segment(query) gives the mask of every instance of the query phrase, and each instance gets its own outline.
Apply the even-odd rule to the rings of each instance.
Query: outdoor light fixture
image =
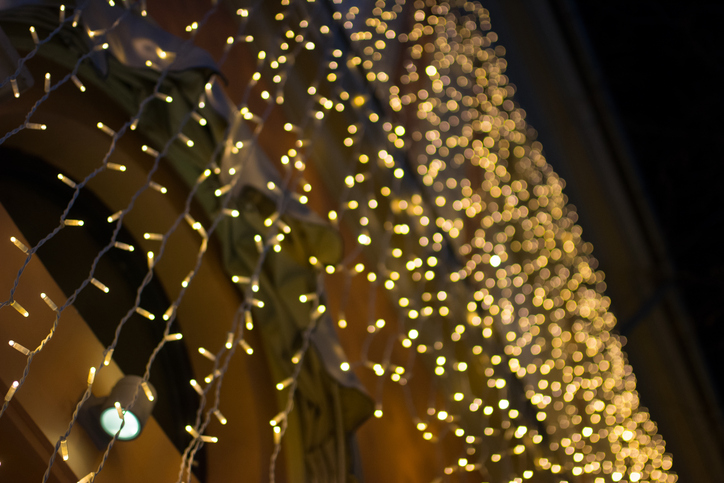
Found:
[[[85,430],[99,449],[105,448],[109,441],[117,434],[117,439],[121,441],[130,441],[139,436],[155,405],[156,391],[150,383],[144,382],[141,377],[132,375],[121,378],[107,397],[100,397],[92,396],[80,412],[79,417],[80,424]]]

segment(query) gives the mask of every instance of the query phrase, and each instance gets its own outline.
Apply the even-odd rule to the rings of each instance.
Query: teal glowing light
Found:
[[[123,441],[132,440],[140,434],[141,430],[141,425],[137,417],[130,411],[125,411],[125,423],[119,434],[118,439]],[[104,410],[101,414],[100,419],[101,425],[106,433],[112,436],[116,434],[121,426],[122,420],[118,417],[118,413],[115,407],[111,407]]]

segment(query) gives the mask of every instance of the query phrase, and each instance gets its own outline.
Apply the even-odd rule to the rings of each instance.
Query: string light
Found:
[[[92,386],[94,382],[95,379],[96,369],[95,367],[91,367],[87,378],[87,384],[88,386]]]
[[[10,241],[24,253],[27,255],[29,251],[28,247],[15,237],[10,237]]]
[[[37,33],[35,27],[31,26],[29,29],[30,33],[34,43],[37,45],[41,42],[40,41]]]
[[[135,312],[144,317],[150,320],[155,320],[155,315],[148,311],[140,307],[135,307]]]
[[[217,409],[213,411],[213,413],[217,418],[222,425],[226,425],[228,421],[218,409]]]
[[[251,346],[243,339],[242,338],[239,342],[239,344],[247,354],[252,355],[254,351],[253,350]]]
[[[211,353],[204,348],[199,346],[198,351],[199,353],[206,358],[212,361],[212,362],[216,360],[216,357]]]
[[[57,311],[58,309],[57,305],[44,293],[39,294],[43,300],[50,309],[54,311]]]
[[[80,480],[79,479],[78,483],[89,483],[93,481],[95,477],[95,472],[91,472],[88,474]]]
[[[29,316],[29,312],[21,305],[16,301],[14,299],[10,304],[16,311],[22,315],[22,316],[27,318]]]
[[[150,387],[146,381],[142,381],[141,385],[143,390],[146,397],[149,401],[154,401],[155,397]]]
[[[69,457],[67,440],[66,439],[62,439],[60,445],[60,450],[61,456],[64,461],[68,461]]]
[[[106,285],[94,278],[91,278],[91,283],[100,290],[104,292],[105,293],[109,293],[109,289]]]
[[[98,121],[97,125],[98,129],[99,129],[109,136],[114,137],[117,133],[112,129],[103,123]]]
[[[192,379],[191,381],[190,379],[190,384],[195,391],[196,391],[199,396],[203,396],[204,395],[203,390],[197,382],[196,380]]]

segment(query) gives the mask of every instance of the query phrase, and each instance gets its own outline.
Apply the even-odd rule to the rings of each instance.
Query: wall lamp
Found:
[[[97,397],[92,395],[80,411],[78,417],[79,423],[86,431],[98,449],[104,449],[117,432],[119,441],[130,441],[139,436],[155,405],[156,391],[150,383],[144,382],[141,377],[130,375],[120,379],[107,397]]]

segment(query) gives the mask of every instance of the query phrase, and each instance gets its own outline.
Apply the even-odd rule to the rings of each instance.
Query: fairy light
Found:
[[[124,211],[120,210],[107,217],[108,224],[109,223],[111,223],[119,219],[122,214],[123,216],[123,212]]]
[[[85,92],[86,88],[82,82],[76,75],[71,75],[71,79],[74,84],[79,90],[81,92]]]
[[[155,320],[155,315],[148,311],[140,307],[135,307],[135,312],[144,317],[150,320]]]
[[[116,413],[118,414],[118,419],[124,420],[126,416],[120,402],[117,401],[112,404],[114,405],[116,409]]]
[[[215,370],[212,374],[207,375],[204,379],[204,383],[205,381],[208,385],[209,384],[217,377],[221,375],[221,373],[219,370]]]
[[[68,461],[69,457],[67,440],[65,438],[61,440],[60,445],[60,451],[63,461]]]
[[[200,385],[199,385],[195,379],[191,379],[190,382],[190,384],[195,391],[199,396],[203,396],[203,390]]]
[[[254,298],[253,297],[250,301],[252,305],[258,308],[262,308],[265,306],[264,302],[258,299]]]
[[[64,219],[63,222],[65,226],[74,227],[80,227],[84,226],[84,222],[83,220],[71,219]]]
[[[105,355],[103,363],[104,366],[109,366],[113,356],[114,350],[115,349],[109,349]]]
[[[15,237],[10,237],[10,241],[19,249],[24,253],[27,255],[29,252],[29,250],[27,246]]]
[[[188,287],[189,284],[191,280],[195,273],[192,269],[186,276],[181,283],[182,287],[184,288]]]
[[[141,381],[141,386],[147,399],[151,402],[155,400],[155,398],[151,389],[149,385],[146,381]]]
[[[243,339],[239,340],[239,344],[242,348],[248,355],[252,355],[254,352],[252,347]]]
[[[32,39],[36,46],[40,43],[40,39],[39,39],[38,35],[34,26],[30,26],[29,29]]]
[[[135,250],[134,246],[121,242],[116,241],[113,246],[122,250],[131,252],[135,251]]]
[[[90,483],[94,480],[96,473],[92,471],[84,477],[77,482],[79,483]]]
[[[303,294],[299,296],[299,301],[303,303],[317,299],[317,294],[315,293],[311,293],[307,294]]]
[[[185,425],[185,430],[190,434],[196,439],[200,438],[200,435],[196,429],[189,425],[187,425],[186,427]]]
[[[59,310],[56,304],[51,300],[49,296],[48,297],[45,293],[41,293],[40,295],[42,299],[51,310],[55,311]]]
[[[126,166],[121,164],[109,162],[106,165],[107,168],[113,170],[117,171],[124,172],[127,170]]]
[[[230,190],[233,186],[232,184],[228,184],[224,186],[215,190],[213,194],[217,197],[221,197],[222,196]]]
[[[10,304],[16,311],[22,315],[22,316],[27,318],[29,316],[29,312],[21,305],[16,301],[14,299]]]
[[[102,122],[98,122],[97,124],[97,128],[104,132],[106,134],[112,137],[116,136],[116,132],[112,129],[103,123]]]
[[[487,33],[487,12],[475,2],[461,3],[458,9],[442,3],[409,2],[416,23],[403,33],[388,27],[399,11],[379,4],[364,22],[353,21],[360,10],[352,6],[345,17],[339,10],[333,14],[357,45],[348,52],[330,48],[322,36],[295,32],[288,14],[278,14],[288,42],[280,45],[285,56],[263,51],[258,53],[259,64],[250,84],[270,84],[264,69],[281,69],[271,77],[273,84],[286,82],[288,73],[280,70],[294,63],[296,48],[333,53],[313,85],[303,86],[317,107],[305,114],[315,127],[330,121],[329,112],[352,108],[355,119],[339,144],[350,151],[355,171],[345,172],[339,184],[346,189],[338,206],[327,213],[331,223],[347,222],[368,261],[349,270],[355,261],[336,266],[310,261],[309,269],[352,276],[356,272],[369,291],[383,285],[398,310],[399,320],[371,315],[368,327],[370,334],[401,326],[400,345],[433,362],[431,370],[451,407],[430,413],[435,424],[416,423],[426,441],[437,442],[437,425],[445,425],[469,445],[489,444],[492,463],[524,453],[543,440],[520,406],[535,405],[542,430],[552,421],[565,422],[548,436],[561,449],[564,431],[592,440],[613,421],[622,428],[616,435],[620,450],[604,447],[605,473],[620,481],[627,473],[631,481],[656,481],[644,463],[628,471],[616,461],[638,437],[650,421],[645,417],[633,425],[638,402],[620,362],[620,344],[607,332],[612,323],[596,284],[602,282],[561,197],[561,183],[550,172],[538,144],[527,138],[524,115],[510,99],[513,92],[504,75],[505,65],[492,32]],[[280,218],[288,215],[281,209],[262,223],[269,229],[253,237],[260,265],[269,253],[282,251],[282,239],[292,231]],[[561,465],[540,462],[540,470],[578,474],[600,471],[577,450],[573,456],[560,450]],[[398,78],[382,70],[384,48],[398,37],[412,58]],[[363,92],[328,90],[351,67],[359,69],[372,89]],[[296,139],[293,149],[281,158],[284,169],[307,170],[306,139]],[[481,470],[483,463],[472,463],[475,448],[467,448],[468,454],[445,462],[444,473]],[[472,429],[461,423],[459,407],[495,416],[484,428]],[[406,384],[404,368],[388,360],[369,364],[378,376],[389,374],[393,381]],[[481,360],[486,383],[475,389],[452,388],[453,382],[478,370]],[[308,203],[309,197],[271,183],[270,192]],[[408,193],[398,183],[409,181],[408,169],[420,176],[420,192]],[[507,388],[517,379],[526,384],[525,397],[507,399]],[[272,420],[275,445],[281,441],[286,410]],[[311,125],[297,118],[283,129],[300,137]],[[261,126],[267,118],[242,107],[237,116]],[[258,278],[235,276],[232,281],[249,285],[253,294],[261,292]],[[201,254],[207,249],[208,234],[186,212],[188,224],[203,236]],[[217,197],[229,193],[234,185],[214,176]],[[360,322],[340,309],[337,316],[340,329]],[[451,267],[443,256],[450,248],[462,261],[460,267]],[[154,62],[174,56],[158,48],[149,65],[161,70]],[[254,39],[241,33],[225,40],[228,46]],[[502,450],[496,438],[503,433],[517,442]],[[309,316],[312,322],[325,313],[325,305],[312,306]],[[653,458],[662,458],[660,446],[641,443]],[[300,295],[300,303],[315,302],[324,291]],[[198,184],[221,172],[219,167],[201,172]],[[187,425],[187,431],[203,442],[217,442]],[[216,206],[216,212],[237,219],[240,211]],[[226,143],[227,152],[238,153],[245,143]],[[245,329],[254,328],[250,310],[244,310]],[[145,233],[145,240],[163,241],[165,234]],[[298,178],[302,193],[312,193],[312,185]],[[225,348],[232,349],[236,336],[227,331]],[[206,127],[207,119],[192,111],[191,119]],[[99,122],[98,129],[115,138],[117,132]],[[263,301],[247,297],[244,303],[261,309]],[[289,387],[295,379],[287,378],[277,384],[279,391]],[[242,20],[257,12],[239,8],[237,13]],[[532,478],[532,471],[517,472],[514,480]],[[273,103],[277,94],[266,90],[259,95]],[[360,363],[344,361],[339,368],[346,372]],[[193,140],[176,132],[177,139],[192,148]],[[157,159],[161,153],[144,145],[142,151]],[[241,172],[241,164],[225,169],[233,177]],[[150,181],[148,187],[165,194],[167,188]],[[176,309],[175,302],[162,316],[170,321]],[[329,25],[312,26],[324,36],[330,32]],[[305,352],[301,348],[291,359],[299,365]],[[193,36],[201,25],[195,21],[186,28]],[[45,130],[45,124],[26,123],[25,128]],[[603,381],[594,387],[593,364]],[[186,289],[194,274],[192,270],[180,284]],[[668,466],[662,465],[659,481],[666,481]],[[123,210],[110,215],[108,222],[120,220]],[[161,102],[173,102],[169,95],[156,93]],[[179,340],[182,334],[168,334],[163,341]],[[82,93],[85,86],[73,75],[71,79]],[[132,246],[115,242],[115,247],[132,252]],[[59,179],[73,189],[76,183],[60,175]],[[602,393],[620,395],[626,402],[618,402]],[[241,338],[238,343],[250,355],[251,347]],[[20,96],[16,80],[11,78],[14,96]],[[137,312],[153,321],[153,315],[138,307]],[[58,308],[42,293],[43,299],[53,311]],[[227,422],[216,409],[212,412],[223,425]],[[105,286],[92,277],[89,282],[102,290]],[[382,406],[377,404],[373,416],[382,417]],[[404,150],[407,159],[400,163],[397,150]],[[203,391],[194,379],[190,383],[201,396]],[[108,169],[122,171],[119,164],[107,163]],[[78,24],[80,9],[75,9],[73,26]],[[396,115],[404,108],[404,127]],[[309,20],[301,20],[298,27],[309,28]],[[104,363],[109,364],[113,350],[108,350]],[[399,241],[414,235],[414,244]],[[545,362],[532,365],[533,355]],[[222,374],[216,369],[207,382]],[[391,108],[378,110],[377,101]],[[198,350],[212,361],[215,355]],[[44,90],[51,90],[48,74]],[[369,141],[378,133],[383,141]],[[207,105],[207,93],[198,104]],[[15,244],[27,255],[27,246]],[[31,27],[36,46],[40,41]],[[149,268],[156,261],[148,255]],[[613,414],[625,420],[619,425]]]
[[[5,402],[10,402],[13,397],[19,385],[19,381],[14,381],[9,388],[5,396]]]
[[[276,384],[276,389],[280,391],[286,388],[294,382],[294,378],[293,377],[289,377],[280,382]]]
[[[60,181],[61,180],[63,183],[72,188],[76,188],[76,183],[69,178],[61,174],[56,175]]]
[[[159,92],[155,92],[154,95],[157,98],[167,103],[171,103],[173,102],[173,98],[170,96]]]
[[[193,230],[197,231],[201,229],[202,228],[201,224],[194,219],[190,214],[186,213],[184,216],[184,218],[188,224]]]
[[[165,336],[164,337],[164,341],[169,341],[169,342],[173,341],[177,341],[183,339],[183,335],[180,333],[176,333],[172,334],[169,334]]]
[[[179,140],[180,140],[186,145],[189,147],[193,147],[194,146],[194,142],[189,137],[182,133],[179,133],[178,136]],[[171,101],[166,101],[169,102]]]
[[[161,155],[159,152],[153,148],[147,145],[143,145],[141,148],[142,151],[154,157],[155,158]]]
[[[216,359],[215,355],[211,353],[203,347],[198,347],[198,352],[203,356],[211,361],[216,361]]]
[[[26,356],[30,354],[30,350],[25,347],[22,345],[10,339],[9,344],[9,345],[19,352]]]
[[[104,284],[95,278],[91,278],[90,282],[96,287],[100,290],[105,293],[109,293],[109,288]]]
[[[87,385],[89,386],[93,385],[95,379],[96,369],[95,367],[91,367],[89,370],[88,376],[87,379]]]
[[[282,421],[286,419],[287,415],[285,412],[282,412],[278,414],[271,420],[270,421],[270,425],[273,426],[278,426]]]
[[[222,425],[226,425],[228,422],[226,418],[224,416],[219,409],[215,409],[213,412],[214,415]]]

